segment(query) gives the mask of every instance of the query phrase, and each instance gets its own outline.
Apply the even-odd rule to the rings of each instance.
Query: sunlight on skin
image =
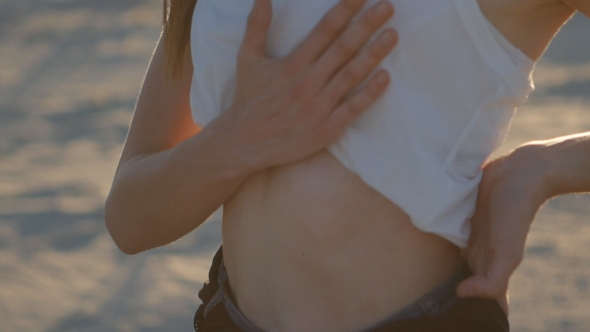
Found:
[[[60,1],[60,10],[38,9],[50,7],[33,0],[10,0],[0,3],[0,12],[10,3],[18,7],[10,29],[0,26],[0,318],[2,332],[58,330],[80,321],[79,330],[140,331],[149,327],[170,331],[190,329],[193,312],[198,302],[196,295],[208,272],[214,242],[219,239],[218,226],[220,215],[216,214],[203,228],[170,246],[134,257],[124,257],[116,249],[102,222],[102,205],[109,189],[139,87],[160,29],[161,0],[136,1],[119,11],[92,11],[84,6],[112,6],[113,1]],[[514,331],[590,331],[590,221],[590,199],[586,197],[565,197],[549,202],[539,213],[528,240],[527,257],[511,282],[511,323]],[[574,65],[540,62],[535,73],[537,89],[527,105],[518,110],[508,137],[498,153],[504,153],[524,142],[590,130],[590,99],[586,96],[571,98],[549,95],[544,91],[570,83],[590,81],[590,61]]]

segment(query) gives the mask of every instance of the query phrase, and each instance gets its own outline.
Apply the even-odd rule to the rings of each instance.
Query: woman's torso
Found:
[[[383,320],[445,280],[460,264],[458,249],[451,243],[435,235],[424,233],[415,228],[402,210],[368,186],[356,175],[348,170],[326,150],[295,164],[272,168],[252,176],[224,206],[223,228],[224,260],[229,276],[231,288],[239,307],[253,323],[266,331],[357,331]]]
[[[353,125],[339,143],[299,162],[262,171],[249,178],[224,206],[223,228],[224,258],[232,291],[240,309],[256,325],[267,331],[359,331],[390,316],[449,277],[461,263],[457,247],[441,237],[419,230],[415,225],[464,245],[466,220],[473,208],[481,164],[501,141],[515,105],[525,100],[531,86],[526,73],[517,72],[511,81],[497,72],[513,65],[489,34],[482,44],[474,43],[465,23],[485,32],[487,27],[474,0],[469,0],[471,11],[480,16],[480,21],[462,22],[466,10],[453,7],[456,0],[442,0],[434,5],[430,0],[396,0],[397,14],[393,27],[400,33],[400,44],[386,63],[393,75],[392,93]],[[248,7],[240,0],[199,0],[195,17],[199,25],[193,28],[193,54],[195,66],[195,81],[191,95],[196,121],[205,124],[231,101],[235,79],[235,58],[241,39]],[[277,57],[286,54],[337,0],[273,0],[276,26],[270,30],[270,52]],[[480,52],[488,45],[499,58],[492,65]],[[443,37],[459,33],[451,47]],[[306,6],[325,6],[313,14]],[[455,56],[460,49],[466,52],[462,59]],[[441,44],[439,48],[429,53],[429,47]]]

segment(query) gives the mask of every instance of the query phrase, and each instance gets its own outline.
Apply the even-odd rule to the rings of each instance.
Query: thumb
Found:
[[[494,299],[502,297],[507,292],[509,278],[512,272],[510,268],[504,265],[499,262],[495,262],[495,264],[491,264],[486,274],[477,274],[470,277],[461,282],[457,288],[457,295],[460,297],[476,297]]]
[[[266,56],[267,39],[268,33],[272,19],[272,4],[270,0],[254,0],[254,5],[249,15],[245,33],[240,50],[239,59],[248,63],[252,62]]]

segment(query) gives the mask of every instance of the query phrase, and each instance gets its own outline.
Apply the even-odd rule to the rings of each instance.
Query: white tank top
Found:
[[[403,209],[418,229],[442,236],[460,247],[465,247],[470,233],[469,220],[474,211],[483,163],[503,141],[515,108],[523,103],[533,89],[531,75],[534,63],[503,38],[482,14],[476,0],[390,0],[396,8],[396,16],[387,24],[399,33],[399,44],[380,66],[390,72],[392,79],[387,92],[369,110],[356,120],[340,139],[328,149],[343,165],[361,177],[363,181]],[[235,89],[236,57],[245,29],[247,16],[253,4],[253,0],[198,0],[193,19],[191,42],[194,70],[191,98],[193,116],[196,123],[204,126],[230,106]],[[274,17],[269,36],[268,51],[271,56],[281,57],[286,55],[305,38],[322,17],[339,0],[272,0]],[[369,0],[365,9],[378,1]]]

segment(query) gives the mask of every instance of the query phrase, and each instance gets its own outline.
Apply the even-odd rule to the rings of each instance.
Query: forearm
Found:
[[[543,147],[540,151],[542,162],[547,165],[544,186],[547,190],[546,194],[548,198],[563,194],[574,193],[590,192],[590,132],[568,136],[560,137],[543,142]]]
[[[519,147],[506,155],[491,161],[485,165],[482,180],[479,187],[476,210],[470,221],[471,227],[471,234],[468,246],[463,253],[475,275],[458,285],[458,295],[465,297],[481,297],[495,299],[505,297],[510,277],[523,260],[526,240],[532,223],[537,212],[544,202],[555,196],[570,193],[590,192],[590,132],[580,134],[555,138],[550,140],[529,142]]]
[[[237,56],[236,89],[231,106],[199,132],[192,126],[191,109],[188,103],[193,72],[187,69],[179,80],[168,82],[165,78],[163,50],[158,46],[148,72],[105,210],[107,227],[116,243],[124,252],[135,253],[170,243],[194,229],[235,193],[243,182],[252,174],[276,166],[296,162],[311,156],[337,140],[357,117],[369,108],[385,91],[389,83],[389,75],[383,70],[378,71],[360,90],[351,92],[376,69],[377,64],[387,56],[397,41],[396,33],[388,27],[363,50],[369,40],[395,12],[389,2],[379,3],[363,14],[363,19],[350,23],[364,5],[364,1],[340,1],[330,10],[302,44],[284,58],[271,58],[266,53],[266,36],[272,20],[272,9],[270,0],[257,0],[249,17],[243,41]],[[190,64],[190,57],[185,56],[185,64]]]
[[[170,243],[185,235],[200,225],[236,191],[246,178],[253,173],[252,169],[246,166],[243,153],[228,134],[213,125],[204,128],[201,132],[173,148],[159,153],[140,155],[126,162],[119,167],[105,206],[105,216],[107,228],[119,248],[130,255]]]

